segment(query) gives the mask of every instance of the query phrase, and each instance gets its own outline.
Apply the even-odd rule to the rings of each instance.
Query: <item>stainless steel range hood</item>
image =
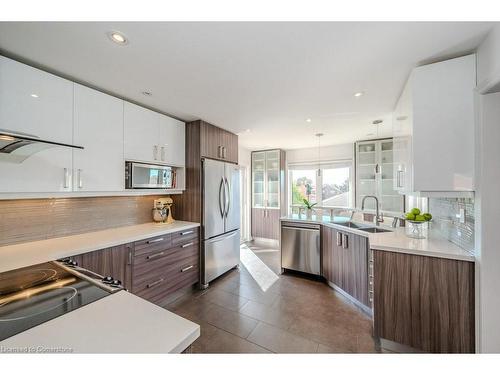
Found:
[[[84,149],[84,147],[41,139],[34,135],[4,129],[0,129],[0,161],[5,161],[15,163],[20,163],[32,155],[43,150],[54,147],[67,147],[77,149]]]

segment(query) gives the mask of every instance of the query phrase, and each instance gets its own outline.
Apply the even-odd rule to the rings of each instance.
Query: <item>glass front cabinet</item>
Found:
[[[279,237],[279,220],[281,213],[285,205],[281,203],[284,196],[284,179],[285,151],[277,149],[275,150],[256,151],[252,152],[252,237],[278,239]]]
[[[356,208],[361,209],[362,200],[365,196],[372,195],[378,198],[381,212],[402,213],[404,210],[404,196],[400,194],[394,189],[393,176],[393,140],[391,138],[378,140],[356,142],[355,146],[356,158]],[[371,199],[365,201],[365,210],[375,210],[375,200]]]

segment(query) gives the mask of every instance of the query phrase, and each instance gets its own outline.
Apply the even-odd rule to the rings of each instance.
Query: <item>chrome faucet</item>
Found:
[[[366,198],[371,198],[375,199],[376,205],[376,213],[375,222],[376,226],[379,226],[381,222],[383,222],[384,221],[383,216],[383,214],[380,214],[379,211],[379,202],[377,197],[375,196],[370,195],[368,196],[364,196],[362,200],[361,206],[361,210],[364,210],[364,207]]]

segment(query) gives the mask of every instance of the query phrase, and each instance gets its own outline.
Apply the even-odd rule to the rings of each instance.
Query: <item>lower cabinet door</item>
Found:
[[[374,332],[375,336],[409,346],[425,352],[438,353],[475,353],[475,310],[474,287],[474,262],[462,261],[382,251],[376,250],[374,254]]]
[[[133,251],[133,244],[125,244],[104,249],[82,254],[72,257],[73,259],[77,261],[79,266],[104,276],[110,276],[121,281],[123,286],[127,289],[130,290],[132,286],[131,267]]]

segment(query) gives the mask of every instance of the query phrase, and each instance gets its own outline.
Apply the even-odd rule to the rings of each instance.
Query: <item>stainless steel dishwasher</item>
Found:
[[[320,275],[321,271],[320,242],[320,226],[312,224],[306,223],[282,222],[281,227],[281,268],[294,270],[316,275]]]

